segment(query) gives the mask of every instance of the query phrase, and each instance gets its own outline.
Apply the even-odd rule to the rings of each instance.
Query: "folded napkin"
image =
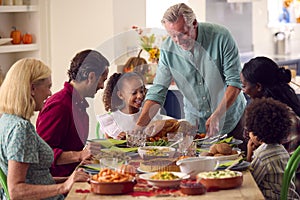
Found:
[[[106,148],[109,148],[115,145],[123,144],[126,143],[126,140],[109,139],[108,139],[95,139],[91,140],[87,140],[91,142],[96,142],[102,144],[100,145]]]
[[[230,143],[232,141],[233,137],[232,135],[231,137],[227,138],[225,138],[215,143]]]
[[[83,168],[94,170],[99,171],[101,170],[100,165],[101,164],[89,164],[85,165],[81,165],[78,167]]]
[[[231,160],[220,164],[219,167],[226,167],[224,168],[228,167],[234,163],[238,163],[237,164],[241,163],[244,159],[241,155],[239,158],[235,160]]]
[[[121,151],[126,153],[127,152],[137,152],[138,147],[132,147],[122,148],[114,146],[112,146],[111,145],[110,150]]]
[[[205,152],[209,152],[209,149],[205,149],[197,148],[196,151],[200,153]]]

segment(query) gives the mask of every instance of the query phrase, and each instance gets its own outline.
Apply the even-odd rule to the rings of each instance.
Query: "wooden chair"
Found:
[[[105,134],[101,133],[100,128],[100,124],[101,123],[97,122],[96,127],[96,139],[109,139],[113,138],[111,137],[104,133]]]
[[[289,187],[292,179],[295,175],[295,174],[300,162],[300,147],[299,145],[292,155],[289,160],[285,169],[283,178],[283,182],[281,190],[280,199],[282,200],[286,200],[288,196]]]
[[[0,183],[4,191],[6,196],[6,200],[10,200],[10,198],[7,185],[7,177],[4,173],[0,167]]]

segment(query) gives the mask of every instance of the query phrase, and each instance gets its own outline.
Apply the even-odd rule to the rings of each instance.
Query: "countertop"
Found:
[[[291,83],[290,84],[291,87],[295,90],[296,94],[300,95],[300,76],[295,76],[297,77],[293,78]]]

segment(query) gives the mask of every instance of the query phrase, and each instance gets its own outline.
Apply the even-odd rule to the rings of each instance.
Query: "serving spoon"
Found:
[[[179,140],[175,142],[168,146],[168,147],[172,147],[179,143],[183,141],[184,138],[180,138]]]

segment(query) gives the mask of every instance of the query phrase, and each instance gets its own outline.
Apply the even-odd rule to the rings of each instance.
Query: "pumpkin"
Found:
[[[123,174],[128,174],[134,176],[135,176],[137,172],[136,173],[136,168],[134,166],[126,164],[122,164],[118,170],[118,172],[122,173]]]
[[[22,39],[24,44],[31,44],[32,42],[32,35],[28,33],[27,33],[23,35],[23,39]]]
[[[129,72],[134,71],[135,67],[147,64],[147,61],[143,58],[140,57],[140,55],[143,50],[141,49],[139,52],[137,57],[132,57],[128,59],[124,66],[123,71],[124,72]]]
[[[13,44],[20,44],[22,40],[21,36],[21,32],[20,31],[15,28],[17,27],[12,27],[13,29],[13,31],[11,31],[11,35],[10,35],[13,40],[10,42]]]

